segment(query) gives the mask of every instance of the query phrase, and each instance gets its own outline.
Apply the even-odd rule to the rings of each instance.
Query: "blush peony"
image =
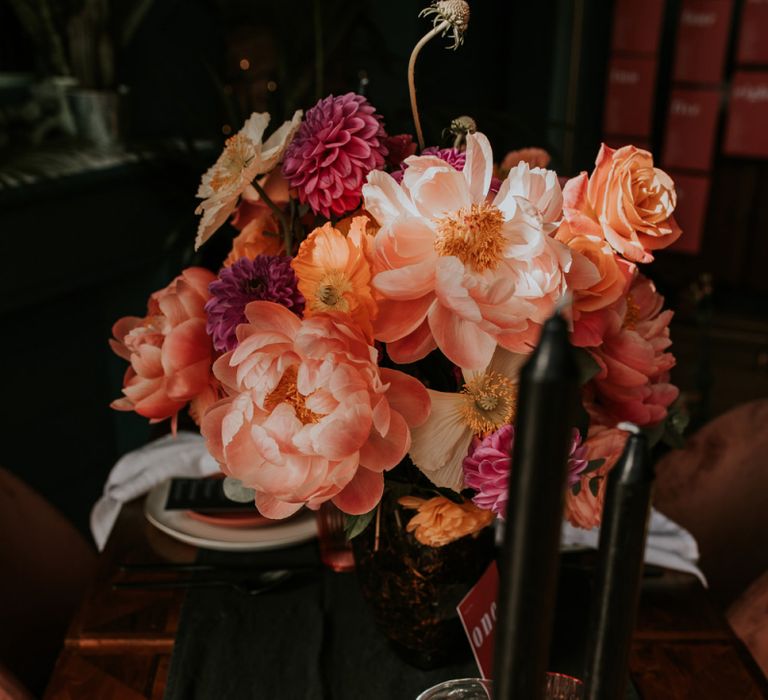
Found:
[[[256,491],[255,504],[267,518],[285,518],[307,504],[311,509],[330,499],[344,512],[357,515],[371,510],[382,497],[384,471],[396,466],[409,451],[411,427],[421,424],[428,416],[430,404],[425,388],[415,379],[400,372],[377,367],[377,351],[369,344],[361,331],[340,314],[320,314],[302,321],[282,305],[257,300],[246,307],[247,323],[237,327],[238,347],[217,360],[213,369],[229,396],[207,410],[201,428],[211,454],[220,462],[222,470]]]
[[[667,416],[667,407],[678,397],[679,390],[669,382],[669,372],[675,363],[674,355],[666,351],[671,344],[668,327],[673,315],[672,310],[662,310],[664,300],[651,281],[639,274],[630,289],[629,294],[608,310],[605,336],[601,345],[589,350],[600,366],[600,371],[591,382],[596,403],[617,422],[629,421],[641,426],[656,424]]]
[[[118,355],[131,363],[125,374],[123,396],[111,404],[114,409],[135,412],[156,422],[168,418],[172,418],[174,431],[178,412],[191,402],[191,413],[196,419],[217,397],[217,389],[211,373],[214,352],[211,339],[206,332],[206,317],[204,306],[209,296],[208,286],[216,277],[205,269],[193,267],[187,269],[169,285],[150,296],[147,316],[143,318],[127,317],[118,320],[113,327],[114,340],[110,340],[111,347]]]

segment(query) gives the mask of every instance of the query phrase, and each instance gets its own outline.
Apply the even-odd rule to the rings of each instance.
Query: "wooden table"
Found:
[[[140,503],[136,502],[124,508],[101,559],[99,571],[93,585],[71,625],[44,699],[49,700],[117,700],[162,699],[184,596],[183,590],[157,591],[114,591],[111,584],[128,576],[118,570],[120,564],[132,562],[193,562],[197,550],[167,537],[144,520]],[[631,657],[632,678],[644,700],[730,700],[745,700],[768,697],[768,684],[752,658],[733,634],[695,577],[666,571],[662,576],[645,579]]]

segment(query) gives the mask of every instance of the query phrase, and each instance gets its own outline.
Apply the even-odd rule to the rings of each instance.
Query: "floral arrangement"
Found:
[[[659,433],[679,392],[669,381],[671,311],[640,267],[681,235],[673,215],[677,198],[671,178],[653,165],[651,153],[632,147],[600,148],[593,171],[565,180],[548,168],[549,156],[539,148],[509,153],[497,164],[489,141],[466,116],[452,123],[453,144],[425,147],[418,116],[413,76],[417,52],[432,36],[449,33],[458,47],[470,18],[464,0],[439,0],[426,11],[435,24],[414,51],[409,71],[416,134],[388,135],[379,112],[360,94],[330,95],[278,127],[267,139],[269,114],[252,114],[204,177],[200,186],[198,249],[228,220],[239,232],[220,271],[191,267],[150,298],[145,318],[123,318],[114,325],[113,350],[130,362],[117,409],[134,411],[153,421],[172,420],[187,407],[224,473],[249,490],[257,508],[268,518],[282,518],[329,501],[351,516],[351,534],[360,531],[373,515],[387,485],[397,489],[402,507],[415,512],[407,527],[421,543],[436,547],[477,532],[505,513],[519,370],[536,344],[541,327],[556,305],[565,305],[585,370],[583,389],[584,425],[574,426],[565,517],[576,526],[590,528],[599,523],[606,481],[626,442],[625,420]]]

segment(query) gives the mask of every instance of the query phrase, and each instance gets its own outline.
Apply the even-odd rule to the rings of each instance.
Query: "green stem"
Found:
[[[271,210],[279,222],[284,243],[285,251],[287,255],[291,255],[292,243],[292,233],[283,211],[271,200],[259,183],[257,179],[253,179],[252,185],[261,198]]]

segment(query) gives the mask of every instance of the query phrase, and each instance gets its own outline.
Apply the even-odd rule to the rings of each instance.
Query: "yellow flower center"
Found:
[[[215,191],[225,189],[238,183],[243,170],[248,166],[254,157],[252,141],[242,134],[236,134],[225,141],[225,148],[218,162],[214,173],[210,181],[211,188]]]
[[[310,303],[311,309],[318,312],[327,311],[336,311],[349,312],[349,302],[346,296],[353,291],[352,285],[348,278],[340,271],[330,271],[323,277],[315,288],[313,297]]]
[[[323,417],[307,408],[305,403],[306,399],[297,389],[297,369],[291,365],[284,373],[275,389],[267,396],[264,406],[267,411],[271,413],[280,403],[287,403],[292,406],[298,419],[304,424],[316,423]]]
[[[634,300],[632,296],[628,294],[626,301],[627,307],[626,312],[622,326],[622,328],[630,330],[635,330],[640,316],[640,308]]]
[[[508,378],[496,372],[491,371],[478,375],[467,382],[461,392],[464,398],[464,403],[462,407],[462,415],[467,425],[475,435],[486,435],[511,422],[515,417],[517,389],[514,383]]]
[[[502,230],[504,221],[503,215],[499,209],[491,205],[484,204],[472,204],[470,208],[458,210],[455,214],[449,215],[438,221],[435,249],[440,256],[454,256],[477,272],[496,268],[502,257],[505,245],[505,241]]]

